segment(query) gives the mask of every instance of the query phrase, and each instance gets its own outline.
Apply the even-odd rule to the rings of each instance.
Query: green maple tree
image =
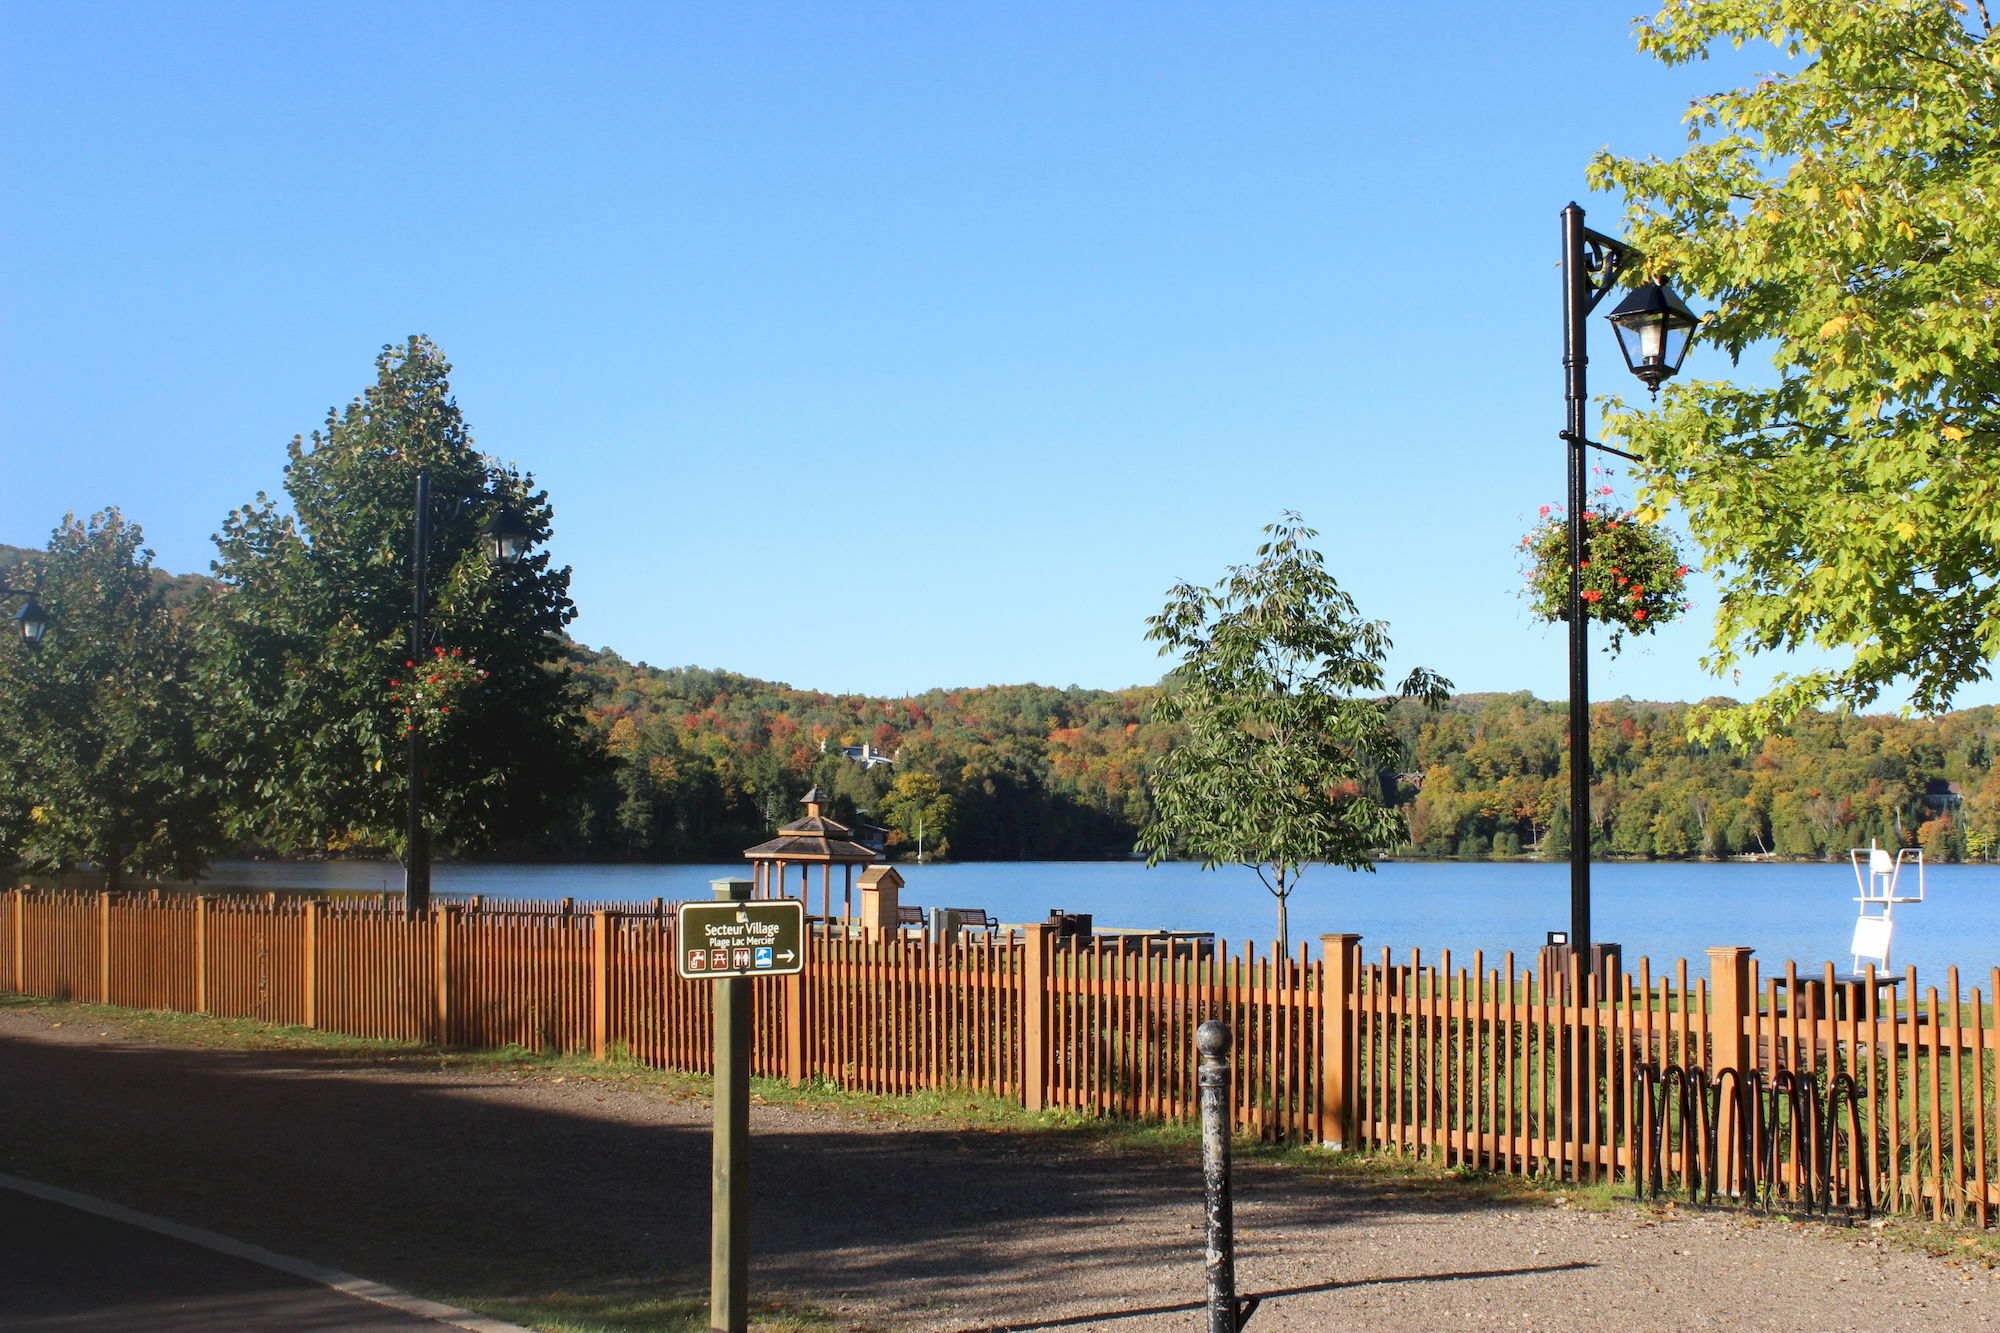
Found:
[[[1699,380],[1672,385],[1655,412],[1612,405],[1605,430],[1644,458],[1642,499],[1653,509],[1677,504],[1723,586],[1707,666],[1723,672],[1751,654],[1811,647],[1834,651],[1837,665],[1783,676],[1756,704],[1709,715],[1708,728],[1739,736],[1781,725],[1813,705],[1864,706],[1894,687],[1927,713],[1944,708],[1963,684],[1987,679],[2000,644],[2000,366],[2000,228],[1992,223],[2000,188],[2000,53],[1983,2],[1975,15],[1952,0],[1675,0],[1637,27],[1640,48],[1673,65],[1700,59],[1720,43],[1769,42],[1793,60],[1789,70],[1697,101],[1688,112],[1690,148],[1678,157],[1634,159],[1603,153],[1590,165],[1593,185],[1626,195],[1628,240],[1642,252],[1648,275],[1664,275],[1711,306],[1698,338],[1737,359],[1769,350],[1776,381],[1767,387]]]

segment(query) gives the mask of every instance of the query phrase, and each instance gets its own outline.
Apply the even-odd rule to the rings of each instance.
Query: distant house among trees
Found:
[[[1963,796],[1959,782],[1940,779],[1932,779],[1927,783],[1924,798],[1925,804],[1931,808],[1949,813],[1959,808],[1963,802]]]
[[[894,764],[897,756],[875,750],[872,744],[866,743],[856,746],[841,746],[830,749],[822,740],[819,747],[822,753],[836,752],[858,763],[865,769]]]

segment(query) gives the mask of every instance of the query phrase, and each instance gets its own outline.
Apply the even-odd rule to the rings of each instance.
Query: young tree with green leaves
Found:
[[[925,858],[949,858],[955,811],[953,796],[943,790],[937,776],[932,772],[914,771],[898,774],[886,798],[883,823],[893,831],[891,842],[904,844]]]
[[[10,583],[38,583],[38,597],[53,623],[39,647],[12,642],[0,647],[0,860],[18,861],[34,872],[62,872],[86,861],[102,869],[106,889],[116,889],[128,874],[191,880],[226,843],[212,761],[213,739],[202,734],[209,714],[194,678],[192,645],[184,623],[166,606],[166,584],[155,576],[140,528],[112,508],[83,521],[67,515],[30,577],[25,566],[9,572]]]
[[[1395,699],[1383,696],[1383,661],[1391,645],[1384,622],[1363,619],[1308,543],[1318,534],[1290,511],[1270,527],[1253,563],[1233,567],[1212,587],[1177,585],[1161,613],[1149,619],[1148,637],[1179,659],[1155,705],[1157,718],[1184,726],[1185,738],[1158,761],[1151,776],[1155,816],[1138,838],[1151,866],[1171,856],[1199,857],[1207,870],[1228,862],[1251,868],[1276,901],[1278,952],[1289,953],[1288,901],[1308,863],[1373,871],[1372,852],[1405,841],[1404,814],[1382,802],[1383,775],[1396,769],[1404,751],[1393,727]],[[1436,708],[1448,699],[1449,681],[1418,667],[1400,685],[1399,693]]]
[[[1697,100],[1687,114],[1691,147],[1679,157],[1634,159],[1601,153],[1590,166],[1592,185],[1627,197],[1627,239],[1644,254],[1645,277],[1664,275],[1713,306],[1697,336],[1735,358],[1769,349],[1777,378],[1768,388],[1715,381],[1677,382],[1652,413],[1612,406],[1605,431],[1644,458],[1642,499],[1653,511],[1674,503],[1724,584],[1707,666],[1722,672],[1750,654],[1814,646],[1843,654],[1837,666],[1784,677],[1754,706],[1713,715],[1710,725],[1737,737],[1781,725],[1812,705],[1866,706],[1903,677],[1917,709],[1941,711],[1961,685],[1988,678],[2000,643],[2000,328],[2000,226],[2000,51],[1983,0],[1974,16],[1954,0],[1673,0],[1637,27],[1640,48],[1673,65],[1704,58],[1717,44],[1771,43],[1794,63],[1751,86]]]
[[[228,759],[240,832],[284,845],[322,847],[345,841],[402,849],[409,727],[423,727],[426,742],[425,813],[436,846],[472,850],[536,833],[561,814],[596,760],[584,726],[582,691],[563,665],[563,627],[573,616],[567,568],[554,568],[544,550],[508,567],[488,556],[478,530],[499,504],[510,505],[539,543],[549,535],[553,511],[528,475],[479,454],[448,387],[449,364],[429,340],[414,337],[377,357],[375,383],[310,437],[292,440],[285,482],[289,511],[264,496],[230,515],[218,538],[217,589],[200,615],[213,693],[234,743]],[[427,568],[431,654],[412,658],[414,484],[421,469],[433,488]]]

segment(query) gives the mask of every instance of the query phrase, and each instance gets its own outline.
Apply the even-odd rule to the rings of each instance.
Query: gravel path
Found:
[[[706,1266],[707,1102],[622,1080],[458,1073],[318,1051],[231,1051],[146,1045],[110,1025],[0,1009],[0,1171],[67,1187],[399,1286],[463,1300],[551,1290],[641,1294],[699,1287]],[[1252,1332],[1485,1328],[1851,1330],[1954,1333],[2000,1327],[2000,1271],[1890,1249],[1872,1234],[1718,1217],[1491,1206],[1424,1186],[1239,1164],[1240,1290],[1267,1295]],[[1194,1164],[1100,1150],[1086,1141],[770,1105],[753,1108],[753,1291],[807,1299],[863,1327],[923,1333],[1062,1328],[1187,1333],[1202,1327],[1198,1172]]]

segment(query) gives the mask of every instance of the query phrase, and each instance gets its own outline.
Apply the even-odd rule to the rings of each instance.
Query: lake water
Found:
[[[1705,968],[1704,948],[1716,945],[1750,945],[1767,971],[1791,958],[1813,969],[1831,959],[1845,971],[1855,911],[1855,879],[1847,864],[1612,863],[1593,867],[1593,933],[1624,946],[1627,960],[1685,958]],[[1370,874],[1314,867],[1290,900],[1293,942],[1341,931],[1361,933],[1364,949],[1450,948],[1469,962],[1472,949],[1531,955],[1548,930],[1567,928],[1568,866],[1541,862],[1390,862]],[[1147,868],[1135,862],[976,862],[898,867],[907,882],[901,899],[924,907],[983,907],[1004,923],[1039,921],[1052,909],[1092,913],[1098,926],[1210,930],[1230,940],[1269,940],[1274,932],[1273,901],[1250,871],[1232,867],[1205,872],[1190,863]],[[1897,907],[1894,967],[1914,964],[1927,984],[1943,985],[1945,966],[1958,965],[1964,986],[1987,986],[1987,970],[2000,963],[2000,866],[1937,866],[1927,872],[1927,901]],[[441,895],[591,901],[707,898],[711,879],[747,875],[741,863],[713,865],[438,865],[433,888]],[[400,867],[374,862],[221,862],[210,868],[209,887],[400,889]]]

